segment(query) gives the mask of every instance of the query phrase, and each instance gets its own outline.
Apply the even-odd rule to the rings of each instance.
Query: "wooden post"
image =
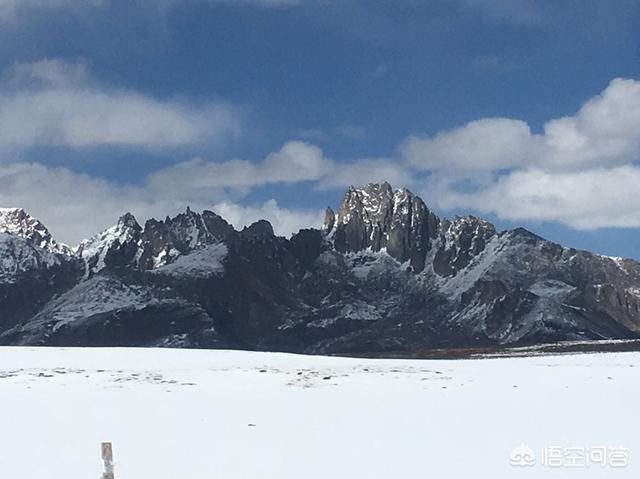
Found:
[[[101,446],[102,455],[102,459],[104,463],[104,471],[102,479],[114,479],[113,462],[113,458],[112,443],[108,442],[104,442]]]

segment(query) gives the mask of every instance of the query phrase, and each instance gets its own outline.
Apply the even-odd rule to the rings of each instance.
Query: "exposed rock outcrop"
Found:
[[[355,252],[370,249],[375,252],[385,250],[392,257],[403,263],[408,261],[415,271],[419,272],[424,269],[426,256],[431,246],[431,242],[438,235],[440,223],[438,218],[428,209],[422,200],[406,189],[393,190],[388,183],[370,184],[362,188],[349,188],[345,194],[335,222],[334,245],[339,252]]]

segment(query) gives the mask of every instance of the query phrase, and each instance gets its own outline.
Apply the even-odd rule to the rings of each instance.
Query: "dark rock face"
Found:
[[[81,262],[76,258],[54,253],[35,245],[32,239],[25,238],[15,235],[0,233],[0,332],[23,321],[28,320],[54,296],[63,292],[74,285],[81,279],[83,270]],[[38,238],[38,244],[42,244]]]
[[[437,274],[443,276],[451,276],[468,265],[478,255],[483,251],[488,241],[496,234],[495,227],[488,222],[472,216],[457,218],[453,221],[446,220],[442,221],[440,230],[442,237],[441,246],[434,258],[433,267]]]
[[[264,220],[260,220],[245,228],[239,233],[247,238],[256,240],[259,239],[266,239],[274,236],[274,232],[273,228],[269,222]]]
[[[227,237],[234,230],[224,219],[210,211],[204,211],[201,215],[188,209],[186,213],[180,214],[173,218],[167,217],[165,221],[150,220],[146,222],[141,241],[142,254],[140,256],[139,267],[143,269],[150,269],[160,264],[171,262],[177,256],[188,252],[198,246],[209,244]]]
[[[301,263],[310,268],[320,255],[323,249],[323,237],[320,231],[312,229],[304,229],[293,235],[290,241],[293,252]]]
[[[366,353],[412,351],[436,347],[486,346],[568,340],[640,337],[640,262],[614,259],[559,246],[521,228],[498,233],[490,223],[471,216],[442,221],[407,189],[394,190],[386,183],[347,190],[337,215],[328,208],[322,228],[302,230],[288,239],[276,236],[270,223],[261,220],[238,232],[215,212],[186,212],[163,221],[148,220],[143,229],[131,214],[124,215],[115,226],[80,245],[75,253],[52,252],[41,240],[9,223],[0,240],[0,344],[166,346],[289,351],[312,353]]]
[[[385,249],[389,255],[402,263],[408,261],[415,271],[419,272],[424,269],[426,255],[431,245],[431,240],[438,234],[439,220],[426,206],[421,199],[404,188],[394,192],[388,183],[380,184],[371,184],[361,189],[351,188],[346,192],[335,222],[334,243],[336,250],[342,252],[357,252],[370,248],[375,252]],[[327,227],[334,222],[328,213],[329,219],[324,223],[328,235],[334,229]]]

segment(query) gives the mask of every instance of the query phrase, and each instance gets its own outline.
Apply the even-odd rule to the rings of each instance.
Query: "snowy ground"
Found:
[[[640,421],[638,413],[640,353],[599,354],[476,360],[366,360],[239,352],[176,350],[0,348],[0,478],[33,478],[96,479],[101,476],[100,441],[113,441],[116,479],[265,478],[271,479],[436,477],[443,478],[640,477]],[[565,456],[561,468],[542,464],[541,451],[556,447],[566,456],[573,446],[584,456],[597,453],[600,447],[625,447],[628,466],[619,468],[597,464],[569,467]],[[510,452],[523,442],[537,454],[534,466],[510,466]]]

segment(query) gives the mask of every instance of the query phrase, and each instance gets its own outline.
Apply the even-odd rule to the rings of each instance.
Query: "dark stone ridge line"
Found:
[[[247,349],[322,354],[409,355],[429,351],[481,350],[564,341],[629,340],[640,337],[640,264],[636,261],[609,258],[560,246],[523,229],[497,232],[491,223],[473,216],[441,219],[409,190],[384,183],[347,188],[337,213],[328,207],[321,229],[303,229],[290,238],[276,236],[270,223],[262,219],[238,231],[213,211],[187,211],[163,220],[149,219],[143,226],[128,212],[114,226],[80,244],[76,251],[59,249],[42,224],[25,214],[9,213],[0,240],[0,344],[98,346],[156,346]]]

